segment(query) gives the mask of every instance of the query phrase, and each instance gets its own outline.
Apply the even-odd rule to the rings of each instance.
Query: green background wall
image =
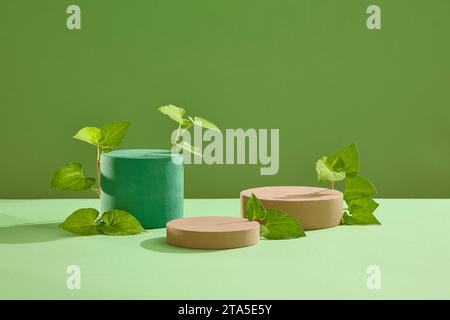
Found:
[[[37,1],[0,0],[0,198],[89,197],[89,193],[49,192],[49,181],[54,170],[68,161],[81,161],[91,175],[95,172],[95,148],[70,138],[81,126],[101,125],[114,120],[131,120],[132,125],[122,147],[168,147],[172,123],[154,110],[160,105],[170,103],[182,106],[217,123],[222,128],[280,128],[280,172],[274,176],[259,176],[259,166],[193,165],[186,168],[186,197],[237,197],[240,189],[262,185],[316,185],[314,166],[316,159],[352,142],[358,143],[362,158],[362,174],[372,179],[380,192],[380,197],[450,197],[450,22],[450,0],[415,1],[311,0],[215,0],[80,1],[44,0]],[[369,4],[379,4],[382,11],[382,30],[372,31],[366,28],[366,9]],[[66,29],[66,9],[69,4],[80,5],[82,13],[82,30]]]

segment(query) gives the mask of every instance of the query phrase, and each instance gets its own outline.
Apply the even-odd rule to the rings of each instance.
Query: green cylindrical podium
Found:
[[[156,149],[124,149],[104,153],[101,158],[101,212],[117,209],[124,210],[134,215],[140,222],[144,228],[163,228],[168,221],[183,217],[184,178],[183,155],[172,153],[168,150]]]

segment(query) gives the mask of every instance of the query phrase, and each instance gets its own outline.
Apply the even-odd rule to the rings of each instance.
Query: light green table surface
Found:
[[[56,224],[74,210],[81,207],[98,206],[98,200],[0,200],[0,298],[91,299],[98,298],[153,299],[335,299],[450,298],[450,200],[390,200],[382,200],[377,214],[383,226],[341,226],[330,229],[307,232],[307,238],[274,241],[262,240],[256,246],[240,249],[213,251],[192,250],[173,247],[165,243],[165,229],[152,230],[137,236],[116,237],[102,236],[79,237],[58,229]],[[185,216],[214,215],[239,215],[239,200],[234,199],[218,200],[186,200]],[[78,265],[81,269],[81,290],[69,290],[66,286],[67,275],[66,270],[69,265]],[[366,270],[369,265],[378,265],[381,270],[381,290],[369,290],[366,285],[367,275]]]

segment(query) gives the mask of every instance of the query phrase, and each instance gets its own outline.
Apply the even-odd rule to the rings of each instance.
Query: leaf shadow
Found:
[[[197,254],[215,252],[221,250],[201,249],[195,249],[179,247],[171,245],[166,241],[166,237],[160,237],[156,238],[148,239],[141,242],[140,245],[143,248],[152,251],[163,253],[189,254]]]
[[[0,227],[0,244],[17,244],[36,243],[53,241],[76,237],[76,236],[62,230],[57,226],[61,223],[57,222],[49,222],[51,223],[23,224],[13,225]]]

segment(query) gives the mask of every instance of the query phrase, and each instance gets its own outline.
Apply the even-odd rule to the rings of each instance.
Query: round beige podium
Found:
[[[343,194],[339,191],[325,188],[293,186],[274,186],[272,187],[263,187],[244,190],[240,193],[241,209],[241,216],[245,218],[245,210],[246,204],[252,193],[254,193],[266,208],[271,208],[278,209],[290,214],[298,219],[305,230],[319,229],[333,227],[340,224],[343,214]]]
[[[251,246],[257,244],[259,240],[259,223],[255,221],[249,221],[245,218],[233,217],[211,216],[195,217],[178,219],[168,222],[166,226],[167,242],[172,245],[182,247],[200,249],[227,249]]]

